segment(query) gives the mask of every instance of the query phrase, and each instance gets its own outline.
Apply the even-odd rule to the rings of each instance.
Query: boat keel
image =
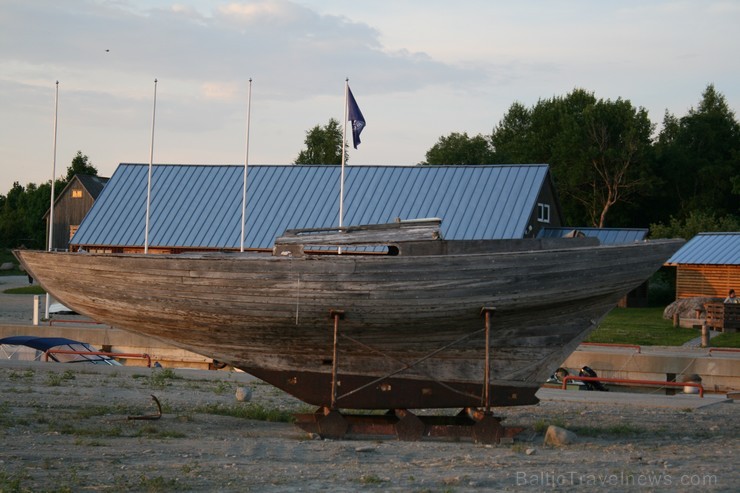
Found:
[[[504,438],[512,439],[524,429],[520,427],[505,427],[500,423],[505,419],[475,408],[466,408],[455,416],[440,416],[418,415],[404,409],[391,410],[384,414],[345,414],[327,407],[321,407],[315,413],[294,414],[296,426],[309,433],[314,434],[324,439],[394,438],[403,441],[417,441],[425,439],[438,440],[458,440],[469,439],[476,443],[489,444],[499,444]]]

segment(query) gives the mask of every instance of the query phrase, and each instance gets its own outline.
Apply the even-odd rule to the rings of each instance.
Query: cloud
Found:
[[[459,86],[479,84],[486,79],[486,72],[436,61],[423,52],[389,51],[382,46],[379,32],[365,23],[352,21],[342,16],[324,15],[291,1],[273,0],[233,3],[217,8],[208,16],[186,7],[140,10],[114,2],[81,0],[43,1],[8,0],[4,4],[0,24],[0,64],[24,63],[51,73],[86,72],[94,79],[96,73],[107,73],[112,80],[129,80],[133,77],[169,79],[204,86],[204,97],[213,97],[214,82],[222,88],[241,83],[251,77],[262,81],[272,99],[304,98],[335,93],[345,77],[360,79],[375,92],[414,90],[436,84]],[[25,77],[24,72],[12,73],[5,72],[5,77]]]
[[[236,100],[238,94],[240,96],[240,89],[236,83],[206,82],[202,84],[202,93],[207,100],[231,101]]]

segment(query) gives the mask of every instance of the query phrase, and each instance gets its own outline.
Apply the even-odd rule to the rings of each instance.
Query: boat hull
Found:
[[[480,310],[490,308],[490,400],[496,406],[536,404],[535,391],[626,293],[646,280],[682,243],[674,240],[626,245],[451,255],[405,256],[364,256],[344,255],[292,257],[232,253],[220,254],[141,255],[41,252],[21,250],[15,254],[39,283],[64,304],[100,322],[148,336],[238,367],[310,403],[321,407],[332,402],[332,367],[336,367],[336,407],[361,409],[465,407],[482,405],[485,371],[485,323]],[[330,315],[332,310],[344,312],[337,322],[337,355],[334,363],[334,321]]]

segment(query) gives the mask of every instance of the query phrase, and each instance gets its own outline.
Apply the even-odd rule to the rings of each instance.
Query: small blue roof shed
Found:
[[[677,266],[676,298],[702,297],[710,297],[725,298],[730,288],[740,292],[740,232],[717,232],[713,233],[700,233],[689,241],[668,260],[665,265]]]

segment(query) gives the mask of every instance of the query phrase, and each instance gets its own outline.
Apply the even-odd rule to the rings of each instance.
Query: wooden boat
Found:
[[[347,409],[403,409],[526,405],[535,403],[538,388],[625,294],[645,281],[683,242],[679,240],[663,240],[621,245],[599,245],[596,238],[446,241],[440,237],[439,219],[320,230],[291,230],[277,240],[272,254],[240,253],[192,253],[173,255],[62,253],[21,250],[14,252],[25,267],[49,293],[71,308],[104,324],[152,337],[235,366],[313,405]]]

